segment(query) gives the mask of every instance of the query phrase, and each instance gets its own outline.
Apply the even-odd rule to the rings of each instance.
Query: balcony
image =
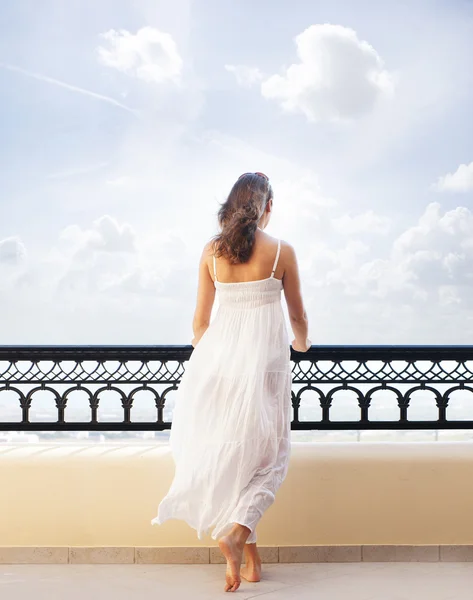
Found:
[[[238,593],[247,598],[264,593],[270,598],[313,598],[324,592],[331,598],[469,598],[473,578],[470,564],[473,559],[473,459],[472,346],[315,346],[306,354],[293,353],[293,442],[289,472],[272,507],[266,512],[257,530],[266,571],[266,579],[258,584],[243,584]],[[22,589],[22,595],[45,588],[50,596],[77,581],[77,595],[110,593],[116,599],[132,589],[143,597],[165,591],[170,598],[209,598],[220,592],[218,580],[223,578],[220,552],[211,538],[199,541],[187,524],[172,520],[160,527],[149,524],[173,476],[173,461],[166,441],[172,421],[173,396],[192,350],[190,346],[130,347],[13,346],[0,348],[0,472],[3,492],[0,496],[0,571],[7,590]]]

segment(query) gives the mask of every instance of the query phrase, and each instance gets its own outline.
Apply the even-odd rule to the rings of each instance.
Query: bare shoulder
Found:
[[[285,252],[293,252],[294,250],[293,246],[288,242],[285,240],[281,239],[281,251],[283,251],[283,248]]]
[[[294,261],[295,259],[295,251],[293,245],[288,242],[285,240],[281,239],[281,249],[280,251],[281,257],[285,262],[289,263]]]
[[[269,234],[263,231],[260,232],[261,239],[265,239],[265,242],[269,242],[268,246],[271,245],[277,244],[280,239],[281,245],[281,253],[288,248],[291,249],[292,247],[289,243],[281,238],[276,237]]]
[[[280,250],[278,262],[278,272],[281,272],[281,278],[285,279],[283,278],[287,275],[287,271],[292,269],[295,261],[295,252],[293,247],[290,243],[283,239],[272,238],[276,243],[280,240]]]
[[[215,240],[211,239],[204,245],[202,253],[203,257],[208,258],[212,256],[214,252],[214,241]]]
[[[206,265],[210,273],[212,269],[212,265],[214,250],[214,240],[209,240],[211,241],[207,241],[203,247],[200,259],[201,266]]]

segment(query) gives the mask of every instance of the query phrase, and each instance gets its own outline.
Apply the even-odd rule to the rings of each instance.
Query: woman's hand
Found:
[[[201,338],[198,338],[194,337],[191,342],[191,345],[195,348],[200,339]]]
[[[292,341],[291,345],[294,350],[298,352],[305,352],[309,350],[312,344],[311,340],[308,338],[306,338],[305,346],[295,339]]]

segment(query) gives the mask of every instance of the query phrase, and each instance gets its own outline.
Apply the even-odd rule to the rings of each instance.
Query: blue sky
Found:
[[[269,173],[275,192],[274,213],[267,232],[291,243],[298,254],[313,344],[362,343],[470,343],[473,326],[471,309],[473,261],[473,128],[470,109],[473,104],[473,2],[460,1],[381,2],[208,0],[204,1],[42,1],[14,0],[2,2],[0,46],[1,144],[0,309],[4,317],[2,343],[190,343],[199,257],[204,244],[216,230],[216,212],[237,176],[251,169]]]

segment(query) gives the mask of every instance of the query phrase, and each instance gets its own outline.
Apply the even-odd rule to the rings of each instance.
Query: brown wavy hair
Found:
[[[220,207],[217,214],[221,232],[212,238],[215,257],[225,256],[231,264],[246,263],[252,254],[257,226],[267,204],[273,197],[272,187],[267,179],[261,175],[254,173],[246,173],[235,182],[226,200]]]

